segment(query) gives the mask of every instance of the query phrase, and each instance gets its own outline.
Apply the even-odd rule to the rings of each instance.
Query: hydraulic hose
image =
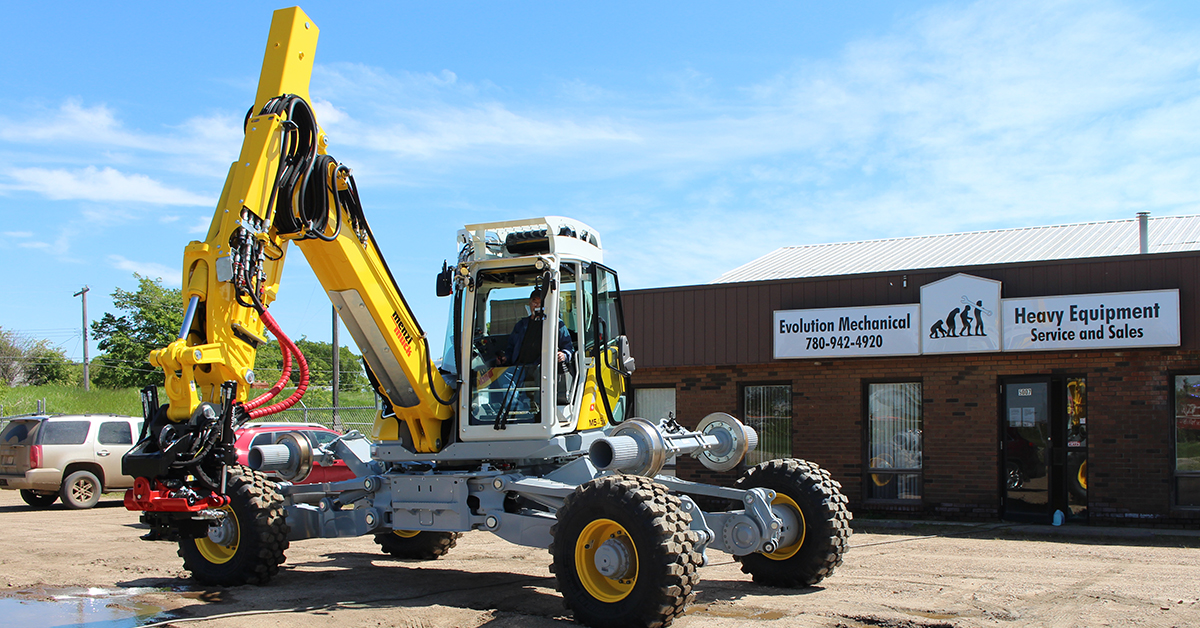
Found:
[[[264,309],[261,312],[261,319],[264,324],[279,341],[282,349],[284,346],[296,358],[300,375],[300,379],[296,390],[284,401],[268,406],[255,409],[249,412],[250,419],[255,419],[285,410],[296,404],[304,394],[309,384],[309,371],[307,361],[300,350],[294,343],[283,331],[270,313]]]
[[[269,401],[277,395],[286,385],[290,379],[292,364],[291,352],[284,343],[280,343],[280,347],[282,356],[282,371],[280,377],[271,389],[262,395],[244,404],[243,408],[247,411],[253,410]]]

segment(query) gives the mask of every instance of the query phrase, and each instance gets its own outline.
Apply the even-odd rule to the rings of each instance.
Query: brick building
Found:
[[[780,249],[705,285],[628,291],[623,295],[626,325],[637,359],[634,414],[654,418],[672,412],[686,425],[716,411],[738,415],[759,430],[761,445],[753,461],[786,456],[815,460],[838,477],[855,513],[918,518],[1049,521],[1060,510],[1069,522],[1200,527],[1200,245],[1200,215],[1133,220]],[[676,472],[684,478],[723,480],[690,459],[682,459]]]

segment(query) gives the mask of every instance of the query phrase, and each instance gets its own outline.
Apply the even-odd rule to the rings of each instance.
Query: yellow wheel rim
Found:
[[[585,589],[593,598],[606,603],[613,603],[624,599],[631,593],[637,582],[638,568],[638,561],[636,548],[624,527],[611,519],[597,519],[586,526],[578,538],[575,547],[575,568],[580,580]],[[624,543],[633,559],[631,574],[620,580],[611,579],[600,572],[596,565],[595,557],[602,544],[611,539]]]
[[[412,538],[416,536],[421,532],[418,531],[400,530],[396,530],[392,533],[402,538]]]
[[[764,553],[763,555],[770,559],[779,561],[786,560],[794,556],[799,550],[804,543],[806,532],[806,523],[803,513],[796,502],[786,495],[776,491],[776,498],[772,501],[772,505],[781,505],[791,509],[795,512],[800,530],[797,539],[793,544],[780,548],[774,552],[770,553]]]
[[[240,526],[236,514],[230,506],[226,505],[220,509],[226,513],[226,519],[232,522],[234,529],[233,542],[228,545],[222,545],[214,542],[207,537],[195,538],[195,543],[198,550],[207,561],[213,564],[224,564],[231,560],[237,553],[240,540]]]
[[[1077,475],[1077,479],[1080,487],[1086,491],[1088,487],[1087,476],[1087,461],[1085,460],[1080,465]]]

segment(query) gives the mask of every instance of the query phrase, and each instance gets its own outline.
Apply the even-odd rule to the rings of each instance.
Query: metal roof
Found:
[[[1109,221],[852,242],[783,247],[722,275],[711,283],[727,283],[847,275],[866,273],[1035,261],[1087,258],[1138,254],[1140,246],[1138,221],[1135,219]],[[1148,220],[1149,253],[1157,253],[1200,250],[1200,215],[1152,217]]]

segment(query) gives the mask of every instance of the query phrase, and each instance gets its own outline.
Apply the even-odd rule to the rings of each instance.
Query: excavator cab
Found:
[[[458,440],[532,440],[621,422],[627,408],[627,381],[633,361],[620,355],[625,342],[616,274],[599,263],[600,247],[593,230],[579,222],[556,216],[525,221],[469,226],[460,232],[461,250],[450,325],[461,330],[462,341],[454,343],[461,364],[459,412],[461,427]]]

